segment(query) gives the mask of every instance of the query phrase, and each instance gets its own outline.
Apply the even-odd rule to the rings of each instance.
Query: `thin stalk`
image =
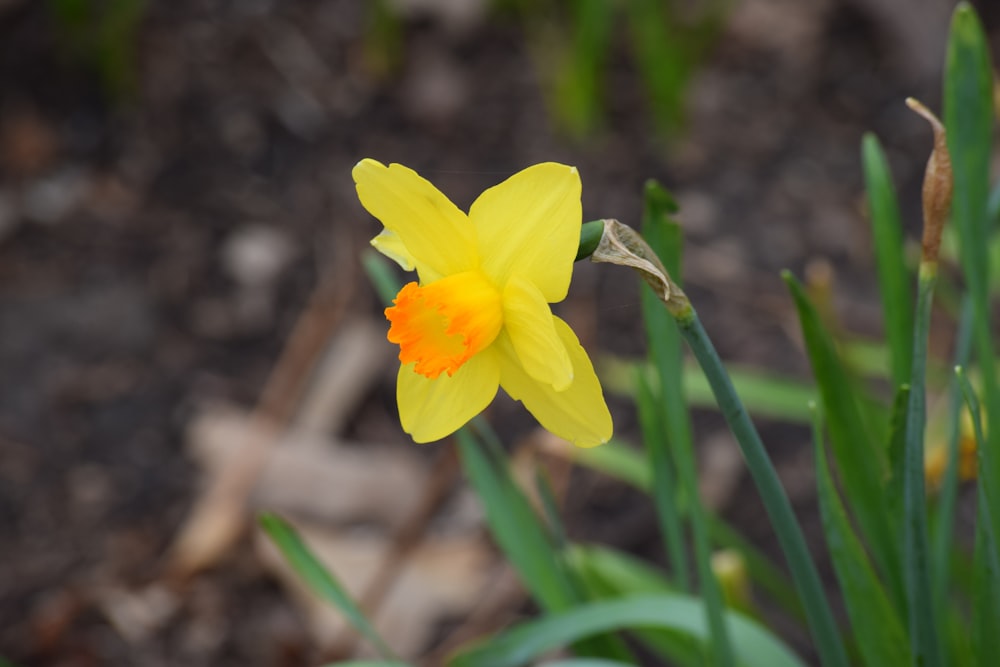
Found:
[[[944,609],[949,585],[953,544],[953,531],[958,484],[958,465],[961,430],[962,396],[959,380],[953,377],[948,396],[950,413],[949,422],[947,465],[941,486],[935,521],[932,526],[933,570],[932,576],[935,604],[938,609]],[[973,310],[971,300],[966,296],[963,300],[959,321],[954,364],[959,367],[966,365],[970,354]]]
[[[679,476],[690,502],[689,511],[701,597],[705,602],[712,642],[713,660],[712,664],[721,667],[735,664],[731,644],[723,613],[724,602],[719,583],[712,568],[712,553],[707,524],[706,511],[698,494],[697,483],[697,472],[690,440],[675,449]]]
[[[711,636],[712,664],[724,667],[734,664],[733,652],[723,612],[725,606],[718,580],[712,568],[712,547],[709,538],[705,508],[698,493],[698,468],[695,461],[690,422],[686,410],[667,410],[666,419],[671,420],[673,428],[667,429],[670,436],[669,442],[650,443],[650,459],[656,464],[666,465],[671,452],[667,449],[668,443],[673,454],[676,473],[674,477],[679,483],[682,496],[686,499],[688,516],[691,524],[691,539],[694,544],[694,560]],[[673,403],[675,407],[682,407],[684,402],[680,376],[676,376],[663,383],[663,396],[665,404]],[[653,490],[654,496],[664,493],[675,494],[673,486],[661,490],[662,482],[653,469],[656,486]],[[674,373],[679,366],[679,362],[674,368]],[[680,361],[680,353],[675,357]]]
[[[922,261],[919,270],[917,306],[915,315],[913,359],[904,451],[903,479],[904,512],[903,551],[904,573],[908,602],[908,620],[911,648],[915,664],[930,667],[942,664],[942,657],[935,617],[935,610],[928,557],[929,549],[925,481],[924,437],[926,421],[926,396],[925,391],[927,347],[933,292],[937,279],[937,264],[933,261]]]
[[[672,312],[681,332],[701,366],[711,386],[721,411],[738,442],[749,470],[757,486],[792,573],[792,577],[803,603],[808,623],[824,666],[846,667],[849,662],[819,576],[788,498],[761,440],[720,358],[693,308],[689,305]]]
[[[662,540],[669,562],[674,584],[683,592],[692,592],[685,543],[683,526],[676,502],[677,495],[676,490],[678,476],[675,472],[667,445],[663,438],[664,428],[648,379],[640,372],[636,372],[637,392],[637,408],[643,440],[646,444],[649,467],[652,475],[652,485],[650,491],[654,501]]]

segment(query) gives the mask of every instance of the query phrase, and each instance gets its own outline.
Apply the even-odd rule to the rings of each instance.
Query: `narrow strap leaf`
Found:
[[[876,575],[863,545],[856,535],[835,486],[827,460],[820,414],[817,409],[813,427],[817,488],[825,536],[857,643],[866,665],[873,667],[910,664],[911,659],[904,627],[883,586]]]
[[[349,622],[386,658],[393,658],[394,654],[378,633],[357,604],[338,581],[315,556],[299,536],[293,527],[275,514],[265,514],[259,517],[260,525],[279,549],[288,563],[309,589],[341,611]]]
[[[537,656],[588,636],[613,630],[633,628],[662,628],[676,633],[678,641],[709,641],[701,600],[681,594],[661,594],[595,602],[579,606],[570,611],[519,625],[476,647],[460,652],[447,662],[447,667],[516,667],[527,665]],[[736,654],[736,664],[742,667],[804,667],[804,663],[767,630],[740,614],[729,612],[726,617]]]

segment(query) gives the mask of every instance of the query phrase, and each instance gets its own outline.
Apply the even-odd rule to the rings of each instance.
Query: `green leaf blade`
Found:
[[[557,611],[569,608],[579,601],[569,579],[556,558],[554,548],[539,518],[524,495],[514,483],[503,462],[488,456],[483,447],[470,432],[467,427],[458,431],[457,438],[463,467],[482,504],[493,537],[527,588],[543,608],[549,611]]]
[[[865,662],[870,667],[882,667],[886,665],[908,665],[911,661],[906,633],[897,612],[872,567],[862,543],[858,540],[835,486],[827,461],[826,451],[823,445],[822,427],[817,416],[813,430],[818,495],[824,532],[855,636]]]
[[[877,137],[867,133],[862,140],[862,160],[868,199],[871,210],[873,236],[884,323],[890,356],[890,364],[893,382],[896,387],[908,382],[912,363],[913,332],[913,316],[909,306],[913,301],[909,283],[910,273],[906,268],[903,252],[903,234],[898,202],[888,162]]]
[[[529,664],[532,659],[548,651],[598,633],[633,628],[659,628],[675,633],[679,641],[707,642],[709,638],[701,602],[694,598],[679,594],[659,594],[600,601],[577,607],[571,611],[520,625],[479,646],[461,652],[448,661],[448,667],[516,667]],[[736,652],[736,664],[742,667],[804,667],[804,663],[767,630],[739,614],[728,612],[726,618]]]
[[[866,428],[859,403],[854,380],[843,364],[831,334],[826,330],[816,309],[807,296],[803,287],[789,272],[784,272],[783,277],[793,297],[813,371],[818,387],[836,462],[851,509],[858,520],[863,533],[871,545],[880,569],[888,577],[900,571],[899,551],[892,538],[894,534],[883,500],[883,483],[886,454]]]
[[[697,487],[697,471],[690,418],[683,390],[682,341],[677,325],[647,284],[641,286],[643,311],[652,360],[658,371],[661,403],[663,412],[663,439],[647,440],[654,476],[654,498],[665,500],[668,494],[676,498],[675,489],[663,486],[668,480],[659,481],[657,471],[665,467],[671,453],[690,521],[698,580],[712,637],[710,648],[711,662],[719,667],[730,667],[733,663],[732,649],[723,616],[724,601],[720,587],[711,566],[711,550],[706,515]],[[653,180],[646,183],[642,233],[652,249],[661,259],[668,272],[679,285],[681,280],[682,233],[679,225],[668,217],[677,207],[667,191]]]
[[[459,430],[457,436],[463,468],[483,506],[492,535],[525,586],[545,612],[556,612],[566,610],[582,602],[582,595],[571,574],[564,566],[556,544],[524,494],[514,481],[496,436],[483,420],[477,419],[472,424],[482,436],[482,441],[476,438],[468,426]],[[628,659],[628,649],[618,638],[611,636],[594,636],[574,648],[586,655]]]
[[[315,556],[299,536],[293,527],[275,514],[264,514],[259,517],[260,525],[279,549],[288,563],[310,590],[342,612],[347,619],[379,652],[384,658],[393,658],[393,653],[377,632],[363,612],[340,583]]]
[[[990,156],[994,123],[992,70],[990,53],[984,28],[975,11],[967,2],[960,2],[953,13],[945,68],[944,119],[953,170],[952,218],[957,228],[960,241],[960,263],[973,305],[973,333],[975,353],[983,380],[983,396],[987,424],[1000,424],[1000,387],[998,383],[994,336],[991,326],[989,239],[992,227],[988,218]],[[1000,537],[1000,428],[990,428],[987,434],[987,445],[980,450],[980,477],[986,514],[980,513],[980,521],[985,515],[991,523],[990,533]],[[994,569],[1000,569],[1000,563],[994,563]]]

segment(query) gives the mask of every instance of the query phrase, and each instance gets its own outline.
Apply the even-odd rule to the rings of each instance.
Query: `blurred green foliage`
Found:
[[[704,0],[700,2],[679,2],[675,0],[629,0],[625,2],[610,0],[498,0],[499,7],[517,16],[530,42],[536,62],[547,88],[548,103],[555,123],[572,136],[582,138],[599,129],[606,117],[609,92],[606,88],[606,74],[617,47],[616,39],[621,38],[640,76],[657,130],[668,136],[680,130],[684,121],[684,99],[689,82],[719,33],[729,5],[721,0]]]
[[[691,79],[718,35],[729,7],[727,0],[697,0],[688,3],[677,0],[492,0],[492,20],[515,23],[524,34],[543,85],[552,120],[559,130],[580,140],[597,132],[605,122],[610,94],[606,84],[608,70],[621,45],[638,73],[657,131],[668,137],[683,128],[685,95]],[[370,4],[365,48],[369,65],[376,74],[384,75],[401,63],[404,53],[402,22],[385,0],[376,0]]]
[[[57,25],[60,46],[64,48],[66,57],[79,60],[86,66],[94,69],[101,78],[106,93],[116,100],[124,100],[135,93],[137,82],[137,30],[147,8],[147,0],[47,0],[48,8]]]
[[[390,7],[388,0],[370,0],[365,29],[364,48],[365,63],[376,77],[384,77],[397,67],[402,58],[403,44],[402,24]]]

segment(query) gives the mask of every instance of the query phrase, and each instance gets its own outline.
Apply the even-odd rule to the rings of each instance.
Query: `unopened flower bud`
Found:
[[[745,613],[753,614],[753,603],[750,582],[746,563],[743,556],[740,552],[730,549],[716,551],[711,557],[711,568],[720,585],[727,606]]]

